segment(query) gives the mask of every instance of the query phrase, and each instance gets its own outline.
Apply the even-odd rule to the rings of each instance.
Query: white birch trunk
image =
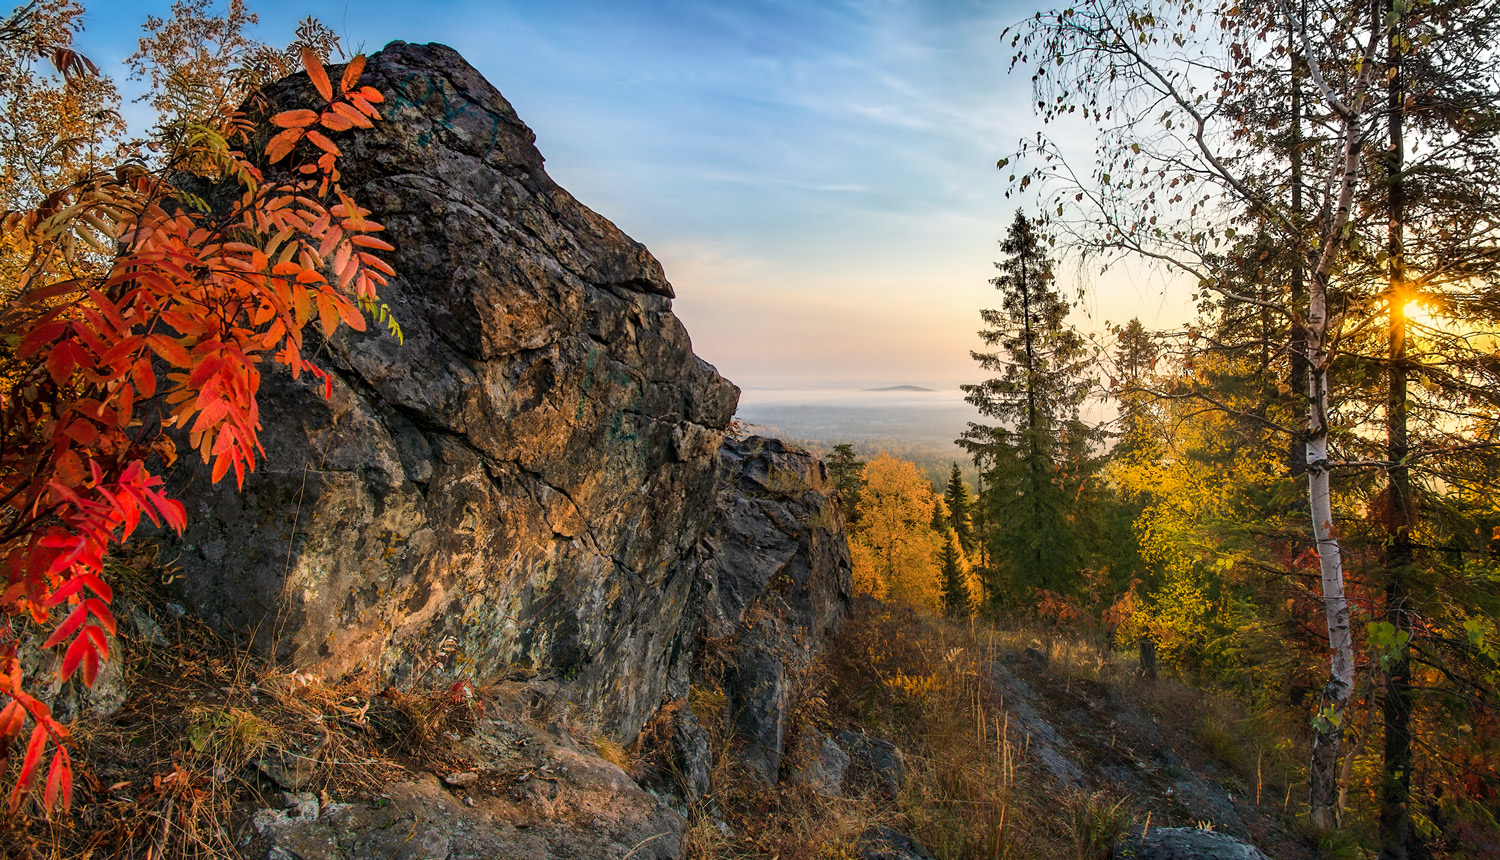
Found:
[[[1330,333],[1327,287],[1335,258],[1343,245],[1343,230],[1348,221],[1358,167],[1359,141],[1355,120],[1356,114],[1345,115],[1343,163],[1337,206],[1325,231],[1325,243],[1309,284],[1307,325],[1308,377],[1308,432],[1306,449],[1310,512],[1319,565],[1330,653],[1330,671],[1313,722],[1313,750],[1309,769],[1310,813],[1314,826],[1322,830],[1338,826],[1338,759],[1344,712],[1353,690],[1354,662],[1349,610],[1344,587],[1341,552],[1333,519],[1328,444]]]
[[[1319,564],[1330,653],[1330,669],[1313,722],[1313,750],[1309,775],[1310,811],[1314,827],[1327,829],[1338,826],[1338,758],[1344,712],[1353,690],[1354,672],[1353,649],[1349,610],[1344,587],[1341,554],[1333,519],[1326,427],[1320,419],[1327,414],[1327,366],[1315,357],[1311,374],[1310,434],[1306,445],[1310,508]]]

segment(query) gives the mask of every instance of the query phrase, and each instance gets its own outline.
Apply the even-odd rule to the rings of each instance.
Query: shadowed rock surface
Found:
[[[1119,860],[1271,860],[1265,854],[1255,847],[1226,834],[1191,828],[1151,828],[1143,832],[1139,827],[1116,847],[1113,856]]]
[[[698,619],[690,604],[700,572],[695,550],[714,516],[719,449],[738,391],[692,352],[687,334],[669,307],[672,289],[650,253],[549,180],[530,132],[501,95],[449,47],[395,43],[371,57],[362,80],[387,94],[377,128],[335,136],[346,155],[346,185],[385,225],[397,274],[383,294],[405,332],[405,345],[382,333],[339,333],[317,355],[333,376],[333,397],[276,369],[266,373],[261,400],[265,460],[243,489],[207,486],[204,466],[186,457],[175,482],[189,509],[189,530],[170,548],[181,555],[187,601],[215,626],[247,635],[300,669],[329,677],[369,670],[392,682],[462,676],[482,683],[520,665],[567,682],[566,690],[628,741],[664,698],[673,664],[682,658]],[[272,103],[301,105],[315,98],[304,74],[270,87]]]
[[[870,829],[860,836],[857,846],[860,860],[933,860],[932,856],[920,843],[908,836],[889,827],[879,826]]]
[[[727,671],[722,680],[728,698],[730,723],[741,742],[740,759],[768,785],[778,782],[788,734],[790,698],[796,675],[823,650],[849,609],[853,588],[848,546],[832,484],[822,463],[803,450],[774,439],[752,437],[742,442],[726,442],[721,452],[725,478],[717,499],[719,515],[701,549],[708,592],[703,611],[703,636],[717,640],[726,652]]]
[[[822,463],[804,450],[775,439],[751,437],[742,441],[727,440],[720,451],[721,473],[714,522],[697,549],[702,592],[695,596],[695,635],[689,637],[691,656],[675,665],[669,688],[674,697],[686,697],[689,681],[723,689],[728,703],[725,718],[738,743],[738,756],[764,783],[777,783],[787,742],[793,681],[829,643],[850,608],[853,585],[847,539],[834,490]],[[705,783],[711,761],[706,735],[697,725],[684,699],[676,700],[670,733],[671,763],[663,771],[672,777],[652,780],[652,785],[686,800],[692,798],[694,786]]]

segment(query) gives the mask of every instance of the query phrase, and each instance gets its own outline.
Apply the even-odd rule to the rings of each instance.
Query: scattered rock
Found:
[[[1188,827],[1166,828],[1154,827],[1142,833],[1141,828],[1135,828],[1130,835],[1116,846],[1112,856],[1118,860],[1271,860],[1254,846],[1226,834]]]
[[[932,855],[919,843],[910,837],[889,827],[879,826],[865,831],[857,842],[859,860],[933,860]]]
[[[891,742],[861,733],[842,731],[837,733],[838,742],[847,750],[849,759],[849,781],[852,785],[873,787],[879,791],[889,800],[895,800],[899,795],[904,782],[904,757],[899,748]]]
[[[284,749],[270,748],[263,752],[255,761],[258,770],[284,791],[296,793],[309,784],[318,773],[317,757],[300,755]]]
[[[465,772],[451,773],[443,777],[443,782],[452,787],[463,787],[472,785],[480,780],[480,775],[476,772],[471,771]]]
[[[796,763],[790,774],[792,782],[809,787],[825,797],[842,797],[845,777],[851,762],[850,756],[830,737],[820,732],[808,731],[801,736],[795,749],[793,758]]]
[[[159,625],[142,609],[138,607],[133,607],[128,616],[130,623],[134,630],[134,641],[151,646],[164,647],[169,644]]]
[[[283,792],[283,807],[297,817],[307,820],[314,820],[320,815],[320,803],[318,798],[310,793],[303,793],[295,794],[288,792]]]
[[[465,771],[467,796],[459,800],[429,773],[388,787],[379,801],[325,805],[316,815],[294,814],[286,810],[261,810],[252,817],[248,857],[312,860],[440,860],[489,857],[525,860],[668,860],[679,856],[685,819],[642,790],[617,766],[580,751],[565,739],[535,728],[484,721],[474,737],[466,740],[460,752],[480,761],[474,771]],[[526,735],[527,744],[516,743],[518,733]]]

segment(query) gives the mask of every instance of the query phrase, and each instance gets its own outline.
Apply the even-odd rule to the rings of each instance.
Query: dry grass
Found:
[[[999,707],[986,667],[1005,651],[1037,646],[1033,641],[1013,642],[986,626],[926,618],[898,609],[866,607],[853,618],[832,657],[838,685],[836,696],[844,713],[862,723],[871,732],[891,739],[905,750],[908,767],[907,788],[895,807],[896,816],[907,832],[924,842],[941,860],[961,858],[1094,857],[1100,833],[1113,833],[1129,823],[1129,811],[1121,802],[1094,797],[1064,798],[1067,815],[1057,815],[1058,800],[1048,782],[1028,766],[1024,737]],[[1049,658],[1058,662],[1075,657],[1080,670],[1098,671],[1098,664],[1053,647]]]
[[[415,767],[443,754],[433,738],[467,728],[479,715],[476,697],[462,685],[426,692],[378,690],[357,679],[331,685],[306,675],[281,671],[242,648],[235,648],[188,614],[160,610],[167,600],[151,592],[154,576],[122,572],[121,605],[134,605],[160,628],[170,644],[130,643],[123,662],[130,693],[122,709],[104,719],[85,712],[72,724],[76,795],[71,813],[43,814],[33,797],[11,820],[0,822],[0,856],[17,860],[81,860],[107,858],[211,860],[240,857],[237,827],[257,808],[282,806],[281,788],[264,773],[268,767],[298,780],[298,790],[325,799],[371,796]]]
[[[902,794],[892,801],[871,793],[847,790],[843,798],[826,798],[799,786],[766,787],[755,781],[734,761],[732,743],[724,729],[724,695],[712,684],[695,686],[689,703],[709,733],[716,756],[711,800],[693,813],[688,856],[705,860],[775,857],[797,860],[856,857],[858,837],[873,826],[887,825],[919,839],[941,860],[1048,857],[1101,860],[1132,820],[1132,810],[1123,801],[1108,795],[1081,794],[1058,798],[1048,782],[1026,764],[1025,739],[999,708],[986,671],[987,664],[1013,645],[988,629],[919,616],[903,609],[864,605],[846,622],[843,633],[825,658],[800,679],[788,747],[794,757],[799,733],[851,728],[893,741],[904,751],[907,776]]]
[[[1108,791],[1063,791],[1032,757],[1026,732],[1004,708],[989,667],[1007,655],[1034,649],[1047,658],[1046,674],[1065,699],[1101,702],[1105,693],[1158,718],[1164,741],[1195,768],[1207,768],[1235,795],[1251,799],[1266,815],[1267,832],[1289,856],[1306,856],[1305,835],[1293,829],[1278,831],[1296,810],[1292,797],[1302,783],[1301,749],[1295,741],[1295,713],[1271,705],[1252,706],[1226,692],[1211,690],[1175,678],[1166,666],[1158,680],[1140,679],[1135,655],[1110,652],[1096,641],[1053,627],[1032,626],[1002,631],[981,623],[963,624],[865,603],[847,620],[842,634],[798,690],[788,749],[795,751],[800,732],[856,729],[894,742],[904,751],[907,777],[902,794],[893,801],[862,793],[831,800],[794,786],[766,787],[747,777],[734,761],[732,740],[725,734],[725,696],[712,684],[695,687],[689,704],[710,733],[716,758],[711,801],[694,812],[689,857],[707,860],[771,857],[809,859],[857,856],[856,841],[870,826],[887,825],[917,838],[940,860],[1050,857],[1074,860],[1103,860],[1133,824],[1143,822],[1151,805],[1170,807],[1159,798],[1131,798]]]

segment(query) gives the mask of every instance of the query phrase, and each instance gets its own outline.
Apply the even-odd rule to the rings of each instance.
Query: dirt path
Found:
[[[1151,826],[1207,826],[1253,843],[1278,860],[1314,860],[1318,856],[1281,809],[1281,797],[1265,798],[1257,806],[1255,786],[1217,763],[1193,741],[1192,715],[1184,713],[1176,724],[1170,716],[1158,719],[1107,684],[1067,676],[1049,668],[1045,655],[1030,649],[1024,654],[1012,654],[988,664],[997,705],[1008,715],[1012,741],[1026,750],[1039,769],[1065,791],[1105,791],[1128,800],[1142,817],[1149,815]]]

